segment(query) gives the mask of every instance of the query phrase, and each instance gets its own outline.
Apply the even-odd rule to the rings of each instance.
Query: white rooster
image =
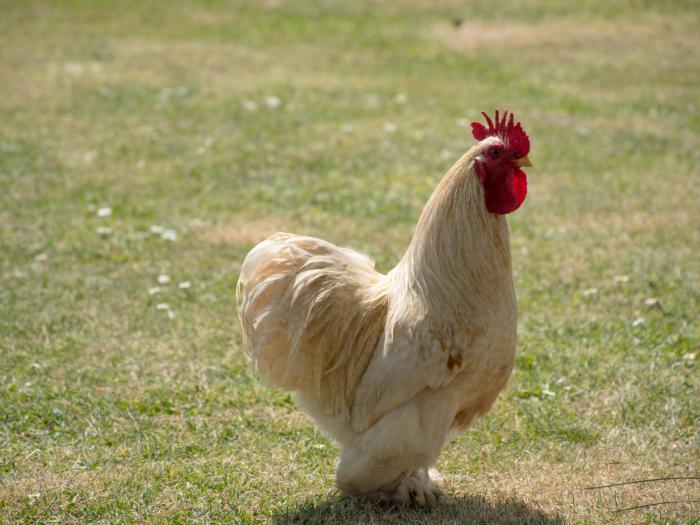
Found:
[[[488,127],[474,121],[471,132],[478,142],[455,163],[436,188],[423,211],[407,251],[395,268],[385,275],[377,272],[372,261],[363,255],[316,238],[279,232],[256,246],[246,257],[240,272],[239,291],[243,293],[240,314],[247,349],[265,384],[293,391],[300,406],[314,419],[320,428],[338,442],[343,451],[337,468],[337,486],[348,495],[377,497],[387,501],[430,505],[442,496],[432,468],[450,431],[466,429],[475,418],[487,412],[505,385],[513,367],[516,345],[516,300],[512,276],[508,228],[505,216],[519,207],[528,191],[522,167],[529,166],[529,139],[519,123],[497,111],[493,121],[484,113]]]

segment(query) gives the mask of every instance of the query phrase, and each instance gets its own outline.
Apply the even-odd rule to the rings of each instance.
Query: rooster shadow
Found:
[[[557,514],[547,513],[515,498],[508,498],[492,502],[479,495],[465,495],[454,497],[430,509],[422,509],[397,506],[381,507],[376,502],[360,499],[351,499],[335,493],[322,499],[312,498],[292,508],[283,509],[274,516],[272,522],[279,525],[296,524],[401,524],[405,523],[418,524],[488,524],[511,525],[519,524],[536,525],[564,525],[564,519]]]

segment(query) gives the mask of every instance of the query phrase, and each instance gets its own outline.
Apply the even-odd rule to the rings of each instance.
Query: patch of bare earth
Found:
[[[627,20],[585,21],[557,20],[529,23],[518,23],[503,21],[470,21],[466,20],[457,26],[444,24],[435,29],[436,36],[456,51],[467,52],[492,49],[514,49],[551,47],[552,51],[575,48],[584,49],[588,52],[597,50],[603,52],[611,50],[624,51],[636,50],[647,53],[651,50],[662,49],[667,52],[677,52],[698,51],[700,47],[697,38],[692,37],[692,30],[683,24],[676,21],[661,20],[646,22],[638,22]]]
[[[239,223],[229,224],[206,225],[199,228],[199,234],[206,241],[215,245],[252,245],[260,242],[276,232],[288,229],[280,218],[266,217],[254,219],[241,219]]]

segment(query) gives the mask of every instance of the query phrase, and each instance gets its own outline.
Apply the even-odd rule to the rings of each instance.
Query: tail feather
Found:
[[[279,233],[257,245],[247,256],[242,266],[238,289],[243,294],[239,313],[247,347],[256,368],[269,385],[294,390],[312,391],[330,415],[349,410],[356,389],[384,329],[388,304],[386,278],[374,269],[372,261],[360,254],[316,238]]]

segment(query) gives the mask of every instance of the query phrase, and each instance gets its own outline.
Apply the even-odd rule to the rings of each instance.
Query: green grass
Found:
[[[612,510],[666,500],[700,500],[698,481],[663,482],[592,491],[585,486],[647,477],[700,475],[700,394],[697,359],[700,348],[700,47],[697,33],[700,11],[694,2],[591,2],[579,7],[561,0],[522,3],[400,2],[164,2],[0,2],[0,501],[0,521],[10,523],[247,523],[251,522],[364,523],[697,523],[698,505],[674,504],[618,513]],[[341,498],[332,488],[336,448],[299,413],[288,394],[265,389],[249,369],[236,316],[234,288],[241,260],[254,244],[278,228],[317,236],[370,253],[383,271],[391,268],[406,246],[420,210],[440,176],[472,142],[464,123],[497,106],[514,110],[532,138],[530,192],[524,207],[509,218],[520,315],[519,353],[513,378],[489,415],[445,447],[439,463],[454,502],[431,512],[383,508]],[[152,224],[176,231],[174,243],[150,231]]]

